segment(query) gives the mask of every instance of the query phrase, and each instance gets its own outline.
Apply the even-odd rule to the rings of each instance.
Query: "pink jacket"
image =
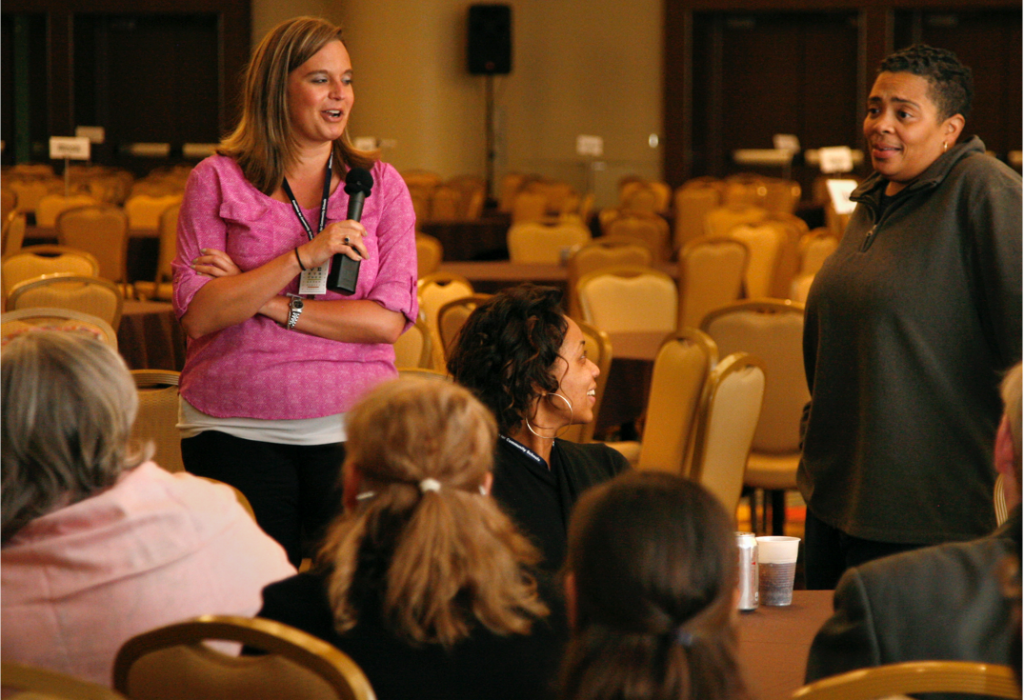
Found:
[[[287,330],[268,318],[258,315],[243,322],[189,342],[185,366],[181,378],[181,395],[195,408],[215,417],[241,417],[272,420],[315,418],[346,412],[365,392],[383,380],[396,377],[393,345],[345,343]],[[200,163],[190,175],[178,221],[178,256],[174,262],[174,305],[179,318],[186,313],[194,295],[211,279],[195,272],[189,265],[203,247],[225,250],[242,271],[254,269],[309,240],[291,205],[264,195],[247,181],[234,159],[214,155]],[[374,185],[365,202],[361,222],[365,228],[369,258],[361,263],[356,293],[347,297],[331,291],[317,300],[368,299],[404,315],[410,324],[417,319],[415,214],[406,185],[394,167],[378,161],[372,170]],[[328,201],[327,223],[346,219],[349,197],[339,185]],[[303,212],[315,230],[319,220],[319,206]],[[298,293],[298,276],[281,292]]]
[[[112,681],[112,664],[119,647],[131,637],[157,627],[204,614],[255,615],[261,605],[262,587],[295,573],[282,548],[260,530],[229,489],[183,473],[171,474],[150,461],[123,475],[114,487],[32,521],[0,551],[0,631],[3,659],[49,668],[109,686]]]

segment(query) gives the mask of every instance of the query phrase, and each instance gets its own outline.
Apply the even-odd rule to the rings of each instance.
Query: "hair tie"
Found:
[[[692,647],[695,638],[693,634],[682,627],[679,627],[674,630],[673,635],[674,641],[679,645],[685,648],[689,648]]]
[[[439,492],[441,489],[441,483],[433,478],[428,478],[423,480],[419,483],[419,487],[422,493],[425,494],[429,492]]]

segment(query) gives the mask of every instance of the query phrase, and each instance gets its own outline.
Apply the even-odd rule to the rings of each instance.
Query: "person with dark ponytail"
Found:
[[[280,621],[316,635],[348,654],[366,674],[379,700],[410,698],[452,700],[544,698],[552,695],[564,633],[564,615],[548,609],[531,569],[541,556],[490,497],[491,473],[497,431],[492,415],[470,392],[452,382],[432,379],[401,379],[383,384],[366,396],[349,414],[349,439],[343,473],[344,511],[330,527],[312,570],[266,587],[260,617]]]
[[[572,635],[562,668],[561,699],[569,700],[749,700],[737,662],[736,605],[737,559],[731,520],[717,500],[696,483],[663,472],[628,473],[589,491],[578,503],[570,524],[565,581],[567,608]]]

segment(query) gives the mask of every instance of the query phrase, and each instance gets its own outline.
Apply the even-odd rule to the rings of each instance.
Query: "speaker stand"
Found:
[[[486,168],[486,199],[485,208],[492,209],[497,208],[497,200],[494,194],[494,168],[496,156],[494,118],[494,75],[489,73],[485,75],[485,96]]]

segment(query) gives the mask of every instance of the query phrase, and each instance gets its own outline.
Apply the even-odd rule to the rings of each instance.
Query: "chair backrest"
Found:
[[[437,238],[421,233],[416,233],[416,239],[418,279],[437,271],[443,259],[443,246]]]
[[[491,294],[474,294],[449,301],[439,308],[437,321],[439,333],[442,345],[442,355],[446,365],[453,344],[469,316],[477,309],[480,304],[491,298]]]
[[[514,262],[535,263],[559,263],[592,239],[589,229],[577,222],[565,222],[552,226],[548,226],[535,222],[513,224],[508,231],[507,240],[510,260]]]
[[[64,211],[82,206],[95,206],[101,203],[91,196],[78,194],[68,196],[52,193],[41,197],[36,208],[36,225],[43,227],[51,227],[55,226],[57,216]]]
[[[448,302],[462,297],[471,296],[474,292],[472,285],[465,277],[455,274],[437,272],[418,279],[417,286],[420,310],[426,321],[430,333],[434,368],[441,372],[445,371],[444,353],[438,325],[438,313],[441,307]]]
[[[609,222],[604,230],[605,235],[614,236],[628,236],[642,240],[648,245],[655,254],[657,260],[667,260],[670,256],[669,229],[667,221],[657,214],[632,213],[617,217]]]
[[[50,274],[65,273],[86,276],[99,276],[99,263],[95,257],[88,252],[63,246],[40,245],[26,247],[4,259],[0,265],[0,275],[5,295],[9,295],[14,286],[21,282]]]
[[[179,698],[192,700],[298,698],[342,700],[374,700],[375,695],[365,675],[349,657],[328,643],[290,626],[264,619],[209,615],[159,628],[132,638],[121,647],[114,662],[114,688],[135,700],[149,700]],[[207,640],[233,641],[268,653],[260,656],[237,657],[223,654],[202,643]]]
[[[813,282],[815,275],[811,274],[803,274],[794,279],[791,286],[790,299],[797,303],[806,304],[811,286]]]
[[[763,363],[766,373],[764,404],[752,444],[754,451],[784,454],[799,452],[799,428],[802,412],[810,397],[807,387],[803,358],[804,306],[787,300],[764,299],[737,302],[710,312],[701,323],[701,329],[713,339],[723,355],[744,352],[754,355]]]
[[[745,243],[733,238],[700,237],[690,241],[680,252],[678,282],[680,295],[679,328],[698,328],[703,317],[711,310],[742,297],[749,256],[749,252]]]
[[[13,700],[20,698],[38,700],[127,700],[123,695],[109,688],[52,670],[4,660],[0,666],[0,676],[2,680],[3,697]]]
[[[704,235],[716,237],[726,237],[734,227],[744,224],[755,224],[767,217],[768,212],[762,208],[754,207],[721,206],[710,210],[704,216]]]
[[[921,693],[955,693],[1007,698],[1021,698],[1020,687],[1010,667],[995,664],[958,661],[913,661],[856,670],[822,679],[798,689],[792,696],[792,700],[864,700]]]
[[[541,221],[547,217],[548,196],[542,192],[532,192],[523,190],[516,193],[512,201],[511,213],[512,224]]]
[[[6,182],[0,190],[0,220],[7,221],[11,213],[16,210],[17,202],[17,194],[12,190],[7,187]]]
[[[576,285],[584,320],[606,332],[627,331],[663,331],[667,334],[675,330],[677,325],[678,294],[675,283],[669,275],[651,268],[628,266],[621,266],[596,271],[583,276]]]
[[[114,328],[118,328],[123,310],[123,297],[118,287],[108,280],[99,277],[71,275],[62,272],[20,282],[12,289],[5,306],[6,311],[34,308],[63,308],[78,311],[102,318]]]
[[[742,489],[744,475],[752,441],[759,418],[763,401],[765,385],[765,372],[763,363],[747,353],[735,353],[724,358],[711,373],[703,396],[694,440],[693,459],[689,477],[702,485],[718,498],[729,513],[734,517]]]
[[[802,190],[800,184],[795,181],[776,178],[767,178],[764,182],[766,191],[763,202],[764,208],[771,212],[793,213],[800,200]]]
[[[576,284],[584,275],[597,270],[625,265],[648,267],[652,265],[654,258],[654,253],[645,241],[627,236],[601,236],[582,246],[569,259],[567,265],[567,273],[569,296],[569,315],[575,318],[582,318],[576,291]]]
[[[619,190],[620,208],[635,212],[664,214],[668,212],[668,208],[671,198],[671,190],[665,183],[638,179],[621,184]]]
[[[0,345],[5,345],[17,336],[35,329],[55,330],[86,333],[100,340],[115,350],[118,348],[116,331],[104,320],[92,315],[67,309],[53,308],[32,308],[6,312],[0,316]]]
[[[35,212],[39,202],[44,196],[53,192],[57,192],[61,185],[60,181],[52,178],[21,180],[14,179],[6,185],[17,195],[16,210],[22,212]]]
[[[432,192],[430,212],[432,220],[458,220],[462,218],[461,213],[462,193],[457,189],[445,183],[436,187]]]
[[[182,202],[182,194],[151,195],[147,194],[134,194],[125,202],[124,210],[127,215],[130,228],[135,229],[159,229],[161,214],[169,207]]]
[[[177,254],[177,225],[182,202],[179,201],[165,208],[160,214],[159,225],[159,249],[157,267],[156,284],[172,282],[173,274],[172,264]]]
[[[450,187],[454,188],[460,193],[459,218],[469,220],[477,219],[481,216],[486,197],[486,182],[483,178],[473,175],[462,175],[451,178],[446,184]]]
[[[752,173],[739,173],[726,177],[724,181],[723,204],[727,206],[748,207],[748,206],[763,207],[768,193],[765,177]]]
[[[712,178],[699,178],[685,183],[674,192],[674,223],[673,244],[674,250],[680,250],[691,240],[705,235],[705,217],[712,210],[721,205],[721,184]]]
[[[126,266],[128,235],[128,219],[124,212],[116,207],[104,206],[82,207],[62,212],[57,219],[57,227],[58,239],[61,244],[87,251],[94,255],[99,262],[100,268],[99,276],[115,282],[124,282],[127,276]]]
[[[747,246],[749,253],[745,283],[747,298],[762,298],[771,296],[782,249],[784,244],[783,235],[778,228],[765,222],[755,225],[743,224],[733,227],[728,236],[743,242]]]
[[[499,211],[505,213],[511,213],[514,200],[527,178],[526,174],[514,172],[508,172],[502,178],[499,189]]]
[[[409,326],[394,344],[396,368],[433,368],[434,365],[430,330],[425,319],[422,314],[415,324]]]
[[[804,275],[813,275],[818,272],[826,259],[838,248],[839,241],[827,228],[820,228],[812,231],[802,237],[799,244],[800,262],[799,272]]]
[[[696,421],[707,381],[718,359],[718,351],[712,339],[697,329],[687,327],[666,338],[655,359],[637,468],[647,470],[661,470],[684,476],[688,474]]]
[[[181,435],[177,428],[179,395],[178,388],[180,373],[176,371],[143,369],[131,371],[138,391],[139,403],[138,415],[133,430],[133,438],[152,441],[156,450],[154,458],[159,465],[170,472],[185,471],[180,449]]]
[[[611,366],[613,353],[611,341],[605,332],[580,320],[578,324],[583,334],[587,356],[598,368],[600,372],[597,379],[595,403],[593,407],[594,420],[589,423],[571,426],[560,436],[563,439],[579,443],[587,443],[592,441],[596,427],[597,421]]]
[[[4,220],[3,239],[2,255],[5,257],[12,255],[22,249],[27,225],[27,220],[24,213],[12,210]]]

